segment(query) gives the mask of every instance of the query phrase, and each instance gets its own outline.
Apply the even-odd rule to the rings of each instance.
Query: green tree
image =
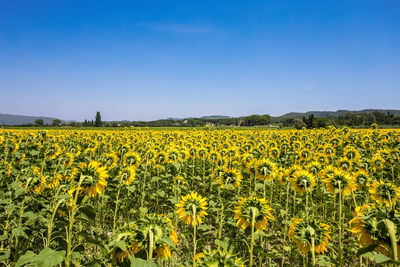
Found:
[[[296,129],[300,129],[307,126],[305,122],[301,119],[300,118],[296,118],[293,120],[293,124]]]
[[[35,121],[35,126],[43,126],[44,124],[44,123],[43,119],[38,119],[36,120]]]
[[[60,119],[54,119],[52,123],[53,126],[60,126],[62,122],[61,121]]]
[[[95,127],[101,127],[102,124],[100,112],[99,111],[96,113],[95,122]]]

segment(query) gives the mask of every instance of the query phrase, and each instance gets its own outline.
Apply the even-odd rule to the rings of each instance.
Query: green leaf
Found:
[[[16,267],[25,266],[29,263],[33,263],[35,261],[36,255],[36,254],[31,251],[27,251],[25,254],[20,257],[15,266]]]
[[[375,252],[369,252],[365,253],[361,256],[367,257],[371,260],[372,260],[379,264],[386,263],[392,263],[392,259],[382,254]]]
[[[10,254],[11,253],[7,252],[4,254],[0,254],[0,262],[4,262],[9,258]]]
[[[160,241],[161,241],[167,244],[173,248],[176,249],[176,246],[175,245],[170,238],[166,238],[162,237],[161,239],[160,237]]]
[[[148,211],[148,209],[144,207],[140,207],[139,210],[140,214],[140,218],[144,217],[145,215]]]
[[[366,255],[366,253],[374,251],[374,249],[379,245],[375,244],[372,244],[366,247],[361,248],[358,250],[356,255],[359,256],[364,256],[365,253]]]
[[[25,225],[33,225],[36,221],[38,217],[39,216],[31,211],[25,213],[24,212],[23,217],[27,217],[28,219],[25,223]]]
[[[225,240],[223,241],[219,240],[215,240],[214,242],[217,246],[222,247],[222,248],[227,250],[229,245],[227,241]]]
[[[210,230],[210,226],[209,225],[201,224],[203,225],[199,225],[197,228],[198,230],[205,231]]]
[[[291,251],[291,247],[289,246],[283,246],[283,250],[287,252],[290,252]]]
[[[317,255],[316,258],[316,263],[320,266],[330,266],[335,265],[335,263],[329,256],[323,255]]]
[[[127,249],[127,247],[125,241],[121,240],[117,242],[116,243],[115,245],[119,247],[122,251],[126,251]]]
[[[64,260],[65,256],[65,251],[55,251],[50,248],[44,248],[36,257],[35,262],[37,267],[51,267],[59,264]]]
[[[62,199],[67,200],[72,197],[71,196],[70,194],[64,194],[62,196],[61,194],[58,198],[61,200]]]
[[[13,228],[15,229],[11,229],[13,230],[11,231],[14,236],[17,237],[21,237],[28,238],[28,237],[24,231],[20,228]]]
[[[153,260],[147,260],[147,261],[140,258],[134,258],[132,259],[131,260],[131,267],[156,267],[159,265]]]
[[[160,177],[154,176],[156,177],[152,177],[151,180],[152,184],[154,182],[156,182],[160,180]]]

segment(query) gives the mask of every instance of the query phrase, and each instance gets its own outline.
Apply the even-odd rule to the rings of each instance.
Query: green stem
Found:
[[[147,174],[147,168],[148,158],[146,158],[145,169],[144,175],[142,188],[141,199],[141,207],[143,207],[145,195],[146,178]]]
[[[196,265],[196,259],[195,261],[196,253],[196,244],[197,246],[196,239],[196,230],[197,226],[196,215],[196,206],[194,205],[192,205],[193,219],[193,267],[197,266]]]
[[[339,260],[339,266],[343,266],[342,257],[343,250],[342,243],[342,194],[341,185],[339,182],[339,256],[338,254]]]
[[[148,259],[152,259],[153,251],[153,239],[154,233],[153,235],[153,230],[151,227],[149,230],[149,252]]]
[[[251,210],[252,214],[251,229],[251,236],[250,253],[249,266],[252,267],[253,265],[253,257],[254,239],[254,232],[255,222],[256,212],[256,208],[252,207]]]
[[[49,221],[48,226],[47,238],[45,248],[46,246],[46,248],[50,246],[51,237],[54,224],[53,224],[55,216],[59,206],[65,201],[62,199],[60,199],[57,203],[56,205],[54,200],[52,207],[52,214]],[[58,187],[56,194],[54,198],[56,200],[58,196],[61,189],[61,188],[65,187],[62,185]]]
[[[71,209],[69,213],[69,225],[67,231],[66,240],[67,244],[67,248],[65,260],[65,267],[69,267],[71,263],[72,253],[72,242],[73,226],[75,221],[75,217],[77,209],[76,206],[78,198],[80,191],[80,187],[84,177],[85,176],[81,175],[80,180],[77,186],[78,189],[75,191],[75,195],[73,195],[73,201]]]
[[[311,235],[311,245],[312,261],[312,266],[315,266],[316,265],[315,248],[315,231],[314,229],[310,227],[309,230],[309,231]]]
[[[287,183],[286,201],[285,212],[286,210],[284,222],[285,223],[284,240],[283,244],[286,245],[286,239],[288,235],[287,226],[288,226],[287,219],[289,211],[288,209],[289,207],[289,197],[290,185],[291,184]]]
[[[390,237],[392,250],[392,258],[396,263],[398,259],[397,246],[396,229],[394,224],[391,220],[385,219],[384,221],[385,223]]]

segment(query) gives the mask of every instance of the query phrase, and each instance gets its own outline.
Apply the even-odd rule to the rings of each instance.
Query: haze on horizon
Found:
[[[80,121],[93,118],[97,110],[101,111],[103,120],[152,120],[173,117],[197,117],[209,115],[243,116],[253,114],[268,114],[275,116],[294,111],[350,109],[357,110],[371,108],[400,109],[400,2],[396,0],[312,1],[133,1],[19,0],[21,1],[0,1],[0,113],[44,116]]]

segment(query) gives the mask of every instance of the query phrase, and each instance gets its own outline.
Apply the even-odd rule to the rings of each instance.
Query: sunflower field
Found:
[[[400,130],[379,128],[374,124],[370,129],[335,128],[306,130],[216,129],[178,129],[156,130],[135,128],[119,130],[29,130],[7,129],[0,130],[0,266],[360,266],[395,265],[399,264],[400,240]]]

